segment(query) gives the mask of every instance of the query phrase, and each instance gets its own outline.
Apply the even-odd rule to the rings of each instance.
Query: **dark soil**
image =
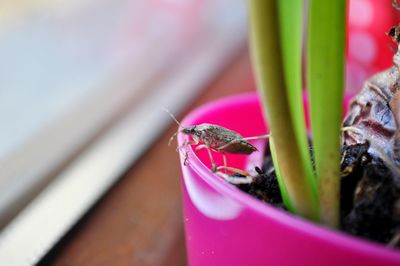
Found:
[[[369,144],[357,144],[349,146],[343,146],[342,151],[342,161],[341,168],[342,172],[341,191],[341,230],[348,233],[392,246],[400,247],[400,176],[396,176],[380,159],[376,159],[368,153]],[[262,169],[256,169],[259,174],[252,184],[237,185],[241,190],[263,201],[273,205],[279,208],[285,209],[282,200],[271,156],[267,153],[265,157]]]
[[[268,155],[264,157],[262,169],[256,168],[258,174],[255,178],[253,183],[249,184],[243,184],[237,186],[244,191],[260,200],[271,204],[279,208],[285,209],[282,199],[273,164],[272,157]]]
[[[342,207],[341,220],[342,229],[348,233],[395,246],[399,246],[400,212],[400,187],[398,183],[400,176],[397,175],[382,162],[382,160],[372,156],[367,152],[368,148],[364,145],[360,145],[344,146],[343,151],[344,159],[342,165],[342,170],[351,167],[351,171],[343,171],[341,186],[341,205]],[[348,165],[353,164],[353,166]]]
[[[393,58],[393,66],[386,70],[375,75],[366,81],[362,89],[352,100],[347,114],[343,123],[341,174],[341,193],[340,197],[341,213],[341,230],[354,235],[362,237],[392,246],[400,247],[400,109],[400,24],[390,30],[389,34],[399,46]],[[267,151],[262,169],[252,184],[237,186],[242,190],[262,200],[283,209],[283,205],[271,157]]]
[[[340,197],[341,213],[341,230],[351,234],[396,247],[400,247],[400,24],[390,29],[389,34],[397,44],[398,48],[393,58],[393,63],[392,67],[375,75],[366,81],[362,89],[352,100],[347,114],[343,123],[341,174],[341,193]],[[271,158],[268,151],[266,155],[262,170],[258,169],[259,174],[253,183],[248,185],[237,185],[240,189],[261,200],[267,202],[280,208],[284,208]]]

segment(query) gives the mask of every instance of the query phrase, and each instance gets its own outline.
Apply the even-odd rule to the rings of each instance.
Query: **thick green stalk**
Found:
[[[308,37],[308,64],[307,74],[311,105],[311,121],[312,135],[315,159],[315,164],[318,183],[320,214],[322,222],[336,228],[339,224],[339,204],[340,176],[339,172],[340,158],[340,142],[339,138],[342,113],[342,100],[344,84],[344,65],[345,35],[345,13],[346,5],[345,0],[310,0],[309,24]]]
[[[283,202],[287,209],[292,212],[295,212],[292,203],[288,194],[284,178],[279,167],[275,145],[272,138],[270,136],[269,141],[269,145],[270,151],[274,164],[275,172],[279,186]]]
[[[250,36],[252,53],[252,57],[256,74],[258,87],[262,96],[264,109],[270,128],[276,150],[276,156],[279,163],[279,168],[282,174],[292,206],[295,212],[305,217],[313,219],[318,219],[318,207],[309,182],[295,134],[293,119],[288,104],[287,92],[285,88],[285,83],[282,62],[282,55],[280,45],[278,10],[276,0],[249,0],[250,20]]]
[[[303,0],[278,0],[279,18],[279,23],[283,68],[289,106],[295,132],[295,136],[298,144],[301,155],[301,161],[305,169],[308,182],[311,187],[314,199],[318,197],[316,180],[311,160],[308,141],[303,104],[302,81],[302,52],[303,8]]]

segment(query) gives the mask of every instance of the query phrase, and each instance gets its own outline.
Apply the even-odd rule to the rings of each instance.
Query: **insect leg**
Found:
[[[208,154],[209,154],[210,159],[212,166],[212,171],[215,172],[217,171],[217,168],[214,160],[212,156],[211,149],[207,146],[206,146]]]
[[[398,245],[400,242],[400,232],[396,232],[396,234],[395,234],[387,245],[390,247],[394,247],[398,246]]]
[[[195,150],[197,151],[201,149],[206,148],[212,165],[212,171],[215,172],[217,171],[217,168],[214,160],[212,155],[210,147],[205,144],[200,144],[202,145],[197,146]]]
[[[218,166],[217,169],[218,171],[222,169],[230,171],[234,173],[241,174],[239,175],[246,176],[252,176],[246,171],[238,168],[226,166]]]
[[[194,149],[197,151],[204,148],[206,148],[208,147],[204,144],[202,144],[198,146]]]
[[[177,151],[178,150],[181,148],[186,147],[190,145],[197,145],[199,142],[200,141],[195,139],[190,141],[185,141],[182,145],[177,147]]]
[[[188,159],[189,155],[188,148],[189,145],[195,145],[199,143],[199,140],[195,139],[190,141],[185,141],[182,145],[177,147],[177,151],[178,150],[182,148],[185,148],[185,155],[184,164],[186,167]]]
[[[168,146],[170,146],[175,137],[177,136],[178,132],[175,132],[170,138],[168,142]]]
[[[189,156],[187,151],[185,151],[184,165],[185,166],[187,166],[187,163]]]
[[[225,173],[227,173],[227,168],[226,170],[227,166],[227,158],[225,154],[226,153],[222,153],[223,160],[224,164]]]
[[[235,185],[244,184],[248,184],[252,183],[254,178],[253,177],[249,175],[250,176],[240,177],[234,177],[224,173],[220,172],[216,172],[216,174],[223,178],[226,181],[232,184],[237,184]]]
[[[246,137],[242,139],[246,140],[250,140],[263,139],[268,139],[270,136],[270,134],[266,134],[266,135],[255,136],[251,137]]]

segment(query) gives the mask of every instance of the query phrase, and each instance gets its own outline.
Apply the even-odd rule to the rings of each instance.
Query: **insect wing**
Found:
[[[206,144],[211,148],[217,151],[221,151],[229,153],[246,154],[250,154],[258,149],[256,148],[247,141],[238,133],[232,130],[230,130],[221,126],[210,124],[202,124],[197,127],[198,132],[201,132],[201,141]]]
[[[245,140],[241,140],[237,141],[233,141],[221,149],[223,151],[228,153],[245,154],[250,154],[255,151],[257,151],[257,149],[251,144]]]

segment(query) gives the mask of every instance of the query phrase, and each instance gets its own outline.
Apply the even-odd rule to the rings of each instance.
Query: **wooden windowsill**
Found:
[[[180,178],[180,172],[177,153],[174,147],[168,147],[167,143],[170,137],[176,130],[176,126],[173,122],[165,133],[121,179],[72,230],[41,263],[48,265],[186,265],[186,258],[182,217]],[[202,95],[191,105],[191,109],[208,101],[227,95],[254,90],[255,86],[252,76],[247,50],[243,50],[231,63],[204,91]]]

